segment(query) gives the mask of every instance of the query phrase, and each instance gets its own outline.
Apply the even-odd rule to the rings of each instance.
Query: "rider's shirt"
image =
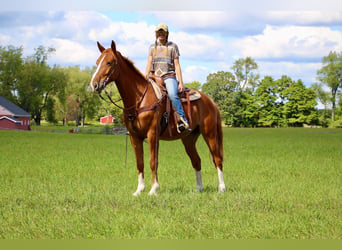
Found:
[[[162,76],[168,74],[175,74],[174,58],[175,59],[176,59],[180,56],[179,52],[178,47],[175,43],[171,42],[168,42],[167,45],[158,45],[152,44],[149,49],[149,56],[152,56],[153,60],[152,61],[152,67],[151,71],[155,73],[154,74],[158,76]]]

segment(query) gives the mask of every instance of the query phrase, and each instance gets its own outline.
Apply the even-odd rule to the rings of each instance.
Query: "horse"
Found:
[[[195,172],[196,180],[196,188],[199,192],[203,190],[201,167],[201,160],[196,149],[196,141],[201,133],[209,148],[213,162],[217,170],[218,178],[218,192],[225,192],[226,189],[223,177],[223,139],[220,113],[215,103],[207,96],[200,91],[200,99],[190,103],[190,112],[186,114],[189,121],[191,120],[190,126],[191,130],[181,133],[177,133],[175,118],[171,115],[168,124],[169,128],[163,132],[161,130],[161,123],[162,117],[166,108],[166,97],[158,99],[149,80],[135,67],[133,62],[116,50],[116,44],[112,39],[111,47],[106,49],[98,42],[96,43],[101,54],[96,61],[97,67],[91,79],[90,86],[93,93],[98,93],[101,97],[101,93],[109,83],[115,82],[123,103],[123,120],[128,132],[131,144],[135,153],[136,164],[138,175],[138,185],[136,191],[132,194],[135,196],[140,195],[145,190],[143,148],[143,143],[146,138],[148,142],[150,155],[150,167],[152,174],[152,185],[148,195],[156,195],[159,187],[157,171],[158,167],[158,158],[159,140],[172,140],[181,139],[186,152],[190,159]],[[183,103],[184,111],[188,110],[188,103]]]

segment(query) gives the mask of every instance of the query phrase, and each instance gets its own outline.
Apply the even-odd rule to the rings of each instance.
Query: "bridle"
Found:
[[[106,78],[103,82],[100,87],[100,91],[98,91],[98,94],[101,99],[108,103],[112,103],[115,106],[120,109],[128,116],[130,120],[134,120],[136,115],[139,113],[138,110],[139,106],[143,100],[147,92],[149,80],[146,80],[146,85],[145,89],[138,102],[131,106],[126,108],[120,106],[116,103],[122,100],[122,98],[119,99],[115,101],[113,101],[109,94],[105,89],[106,85],[112,81],[115,82],[115,80],[119,78],[120,72],[119,65],[117,60],[115,60],[115,64],[113,65],[112,66]],[[106,100],[101,94],[102,89],[104,91],[109,101]],[[129,111],[133,109],[135,109],[135,113],[130,113]]]
[[[114,67],[112,66],[106,78],[103,82],[99,87],[100,88],[98,92],[99,97],[104,101],[108,103],[112,103],[113,104],[117,107],[123,110],[125,109],[116,104],[117,102],[121,101],[121,98],[114,102],[108,93],[105,88],[108,83],[112,81],[111,79],[115,72],[115,74],[116,74],[114,79],[117,79],[117,78],[119,75],[118,63],[116,59]],[[103,89],[107,97],[110,101],[110,102],[105,99],[101,94],[101,93]],[[118,70],[116,71],[115,69],[117,68]]]

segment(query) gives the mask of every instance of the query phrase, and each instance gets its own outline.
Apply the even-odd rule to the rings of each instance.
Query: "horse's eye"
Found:
[[[112,64],[112,62],[107,62],[106,64],[109,66],[113,65]]]

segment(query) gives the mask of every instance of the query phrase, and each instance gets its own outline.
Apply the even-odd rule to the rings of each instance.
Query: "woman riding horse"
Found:
[[[180,120],[177,124],[177,128],[178,134],[182,132],[189,129],[189,125],[186,117],[180,100],[177,92],[183,92],[184,86],[182,77],[182,73],[179,61],[179,52],[178,47],[174,42],[168,41],[168,37],[169,33],[167,25],[162,23],[158,25],[156,29],[155,28],[156,39],[155,43],[150,46],[148,60],[146,68],[146,79],[150,78],[150,74],[153,74],[164,79],[165,86],[172,104],[179,116]]]

